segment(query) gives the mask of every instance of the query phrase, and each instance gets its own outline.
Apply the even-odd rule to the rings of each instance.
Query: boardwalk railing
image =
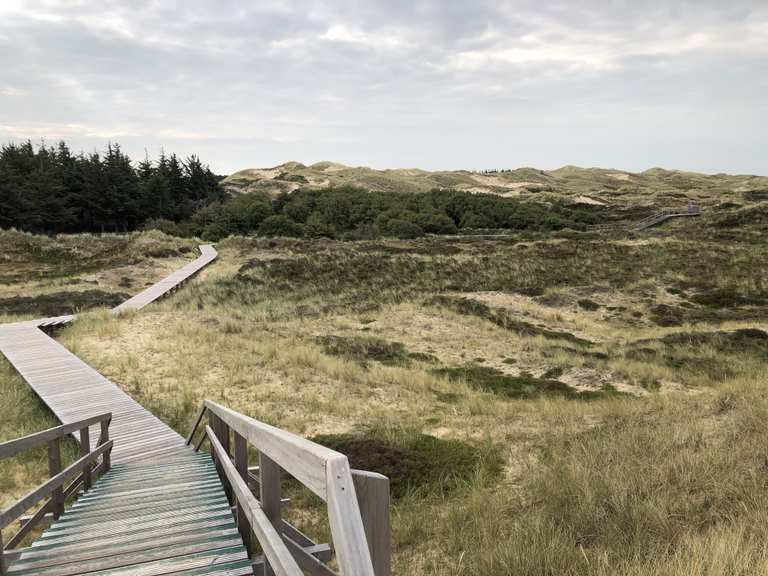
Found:
[[[695,204],[691,204],[684,208],[665,208],[642,219],[635,222],[613,222],[586,226],[587,231],[633,230],[638,231],[652,227],[671,218],[680,217],[688,217],[701,215],[701,210],[699,206]]]
[[[88,491],[95,479],[110,469],[110,454],[114,443],[109,438],[109,425],[112,417],[111,412],[75,422],[69,423],[0,444],[0,460],[8,458],[30,449],[47,444],[50,479],[10,506],[0,512],[0,573],[6,573],[9,562],[19,557],[23,550],[13,550],[33,528],[42,523],[49,513],[56,520],[63,514],[66,500],[77,493],[81,489]],[[79,431],[80,445],[80,458],[62,470],[61,453],[61,438]],[[21,515],[47,497],[50,499],[28,519],[24,519],[18,532],[4,546],[1,532],[21,517]],[[101,436],[92,450],[89,439],[89,426],[100,425]],[[73,481],[65,487],[66,483],[74,477]]]
[[[254,565],[266,576],[298,576],[306,572],[315,575],[336,575],[327,565],[332,553],[329,546],[316,543],[282,518],[281,509],[286,502],[281,496],[281,472],[285,471],[326,502],[329,521],[337,563],[343,576],[390,576],[389,480],[380,474],[351,470],[346,456],[293,434],[258,421],[206,399],[200,410],[194,426],[187,439],[188,445],[193,442],[195,433],[207,411],[208,425],[196,444],[197,450],[207,438],[210,442],[212,454],[236,512],[238,527],[249,552],[253,551],[253,536],[265,555],[255,560]],[[259,451],[259,467],[249,467],[248,445]],[[231,454],[231,438],[234,446],[234,459]],[[251,492],[258,488],[259,499]]]

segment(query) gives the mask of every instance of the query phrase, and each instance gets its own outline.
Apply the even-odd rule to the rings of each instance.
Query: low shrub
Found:
[[[492,367],[468,364],[460,367],[446,367],[435,369],[434,373],[445,376],[454,381],[464,381],[471,387],[496,394],[511,399],[532,399],[544,396],[558,396],[571,399],[591,400],[616,391],[607,389],[599,391],[578,391],[558,380],[550,378],[537,378],[529,374],[523,374],[516,376],[506,374]]]
[[[409,493],[423,496],[448,494],[475,481],[479,475],[490,482],[498,478],[502,472],[503,461],[497,449],[489,445],[477,447],[458,440],[437,438],[414,430],[394,428],[380,430],[374,429],[358,433],[321,435],[313,437],[313,441],[346,455],[352,468],[381,473],[390,479],[390,493],[393,498],[400,499]]]
[[[321,346],[326,354],[344,357],[357,362],[364,366],[370,361],[375,361],[389,365],[406,364],[411,356],[404,345],[399,342],[390,342],[376,337],[346,337],[334,335],[318,336],[316,340]]]

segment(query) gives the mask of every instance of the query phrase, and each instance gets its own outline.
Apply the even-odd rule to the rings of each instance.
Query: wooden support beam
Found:
[[[313,576],[336,576],[336,573],[329,568],[318,556],[322,555],[330,559],[330,547],[327,545],[316,545],[309,547],[303,547],[291,539],[284,535],[283,539],[296,560],[297,564],[304,570]]]
[[[89,427],[85,427],[80,430],[80,456],[86,456],[90,451],[90,434]],[[92,484],[91,466],[90,462],[85,465],[83,472],[84,484],[84,488],[86,491],[90,489]]]
[[[100,427],[100,436],[99,440],[98,445],[101,445],[109,441],[109,430],[110,420],[106,420],[101,422]],[[111,466],[111,452],[109,451],[103,455],[102,464],[101,474],[102,474],[109,470]]]
[[[190,445],[196,431],[200,424],[205,413],[207,408],[204,403],[198,412],[196,417],[195,422],[189,434],[186,439],[186,445]]]
[[[341,574],[345,576],[375,576],[360,512],[357,501],[355,488],[347,458],[341,455],[326,462],[327,493],[328,515],[334,547]]]
[[[2,534],[2,528],[0,528],[0,574],[6,574],[8,569],[7,560],[5,551],[4,546]]]
[[[381,474],[358,470],[351,470],[353,481],[367,541],[374,569],[375,576],[390,576],[391,572],[390,498],[389,479]]]
[[[61,472],[61,461],[60,438],[55,438],[49,442],[48,451],[49,478],[52,478]],[[58,519],[64,512],[65,497],[63,485],[54,489],[51,497],[52,505],[53,518]]]
[[[234,431],[234,462],[236,470],[242,479],[247,483],[249,474],[248,469],[248,450],[246,438]],[[249,555],[251,555],[253,550],[252,535],[252,530],[244,510],[241,502],[237,501],[236,506],[236,516],[238,528]]]
[[[279,530],[281,522],[281,471],[280,466],[263,453],[259,453],[259,469],[260,503],[268,519],[275,528]],[[271,568],[269,562],[265,562],[264,569],[264,576],[273,576],[274,573]]]
[[[52,500],[48,502],[26,520],[15,535],[8,541],[7,548],[10,549],[15,548],[32,529],[39,525],[41,520],[48,514],[52,507]]]

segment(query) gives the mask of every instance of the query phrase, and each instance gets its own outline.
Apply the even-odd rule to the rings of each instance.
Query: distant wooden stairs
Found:
[[[628,222],[620,222],[591,225],[587,227],[587,231],[605,231],[616,230],[639,231],[657,226],[673,218],[690,217],[697,217],[701,215],[701,208],[695,205],[692,205],[685,208],[666,208],[654,213],[639,221],[627,223]]]

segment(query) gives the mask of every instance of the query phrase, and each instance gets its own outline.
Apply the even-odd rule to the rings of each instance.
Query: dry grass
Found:
[[[728,349],[717,340],[697,346],[669,345],[659,340],[669,334],[766,327],[764,305],[685,308],[698,322],[666,327],[653,323],[649,310],[658,304],[687,305],[693,295],[732,285],[757,302],[766,284],[763,268],[742,266],[765,257],[764,247],[699,244],[696,267],[688,256],[695,243],[673,238],[648,244],[600,246],[591,241],[518,246],[513,240],[493,244],[493,258],[478,260],[489,244],[447,240],[459,253],[444,250],[438,242],[337,244],[230,240],[220,245],[220,261],[167,301],[119,319],[94,311],[60,334],[61,341],[180,432],[186,432],[202,398],[212,398],[249,415],[307,436],[369,429],[412,430],[494,449],[505,461],[503,476],[494,482],[478,475],[450,495],[410,495],[393,507],[396,574],[539,575],[562,574],[699,575],[763,573],[768,567],[764,522],[768,505],[768,469],[765,453],[768,405],[763,393],[768,356],[761,347]],[[511,400],[437,373],[435,367],[488,366],[510,375],[551,376],[579,390],[599,390],[606,383],[627,394],[607,394],[586,402],[547,394],[533,400]],[[515,330],[478,315],[462,314],[431,302],[435,293],[474,299],[533,327],[576,335],[592,345]],[[399,342],[397,359],[385,363],[355,354],[332,355],[317,337],[338,336],[338,342]],[[24,397],[24,385],[6,369],[0,376],[7,390]],[[18,426],[17,409],[8,409],[11,430]],[[601,305],[589,311],[577,303],[586,298]],[[319,517],[310,508],[304,522],[317,526]],[[417,251],[390,255],[386,247]],[[366,272],[365,263],[378,261],[381,267]],[[241,267],[250,260],[274,264]],[[585,256],[593,266],[584,274]]]

